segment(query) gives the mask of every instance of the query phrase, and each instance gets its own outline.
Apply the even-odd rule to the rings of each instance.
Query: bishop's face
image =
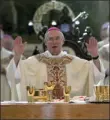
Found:
[[[51,30],[53,31],[49,31],[48,36],[46,43],[47,48],[52,55],[57,55],[61,52],[63,43],[64,43],[63,37],[62,37],[60,32],[56,30]]]

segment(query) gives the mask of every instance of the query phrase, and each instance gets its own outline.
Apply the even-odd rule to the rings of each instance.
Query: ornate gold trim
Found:
[[[35,56],[39,62],[45,63],[47,67],[47,77],[48,81],[53,81],[55,83],[55,87],[53,91],[53,95],[55,98],[59,98],[63,97],[63,86],[67,85],[67,79],[66,68],[66,64],[69,64],[73,59],[74,58],[70,55],[66,55],[62,57],[56,58],[48,57],[43,54],[40,54]]]

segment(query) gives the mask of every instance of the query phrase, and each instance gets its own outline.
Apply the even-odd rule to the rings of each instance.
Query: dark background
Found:
[[[28,22],[33,19],[34,14],[38,7],[46,2],[50,1],[52,0],[12,0],[0,0],[0,24],[4,25],[3,26],[4,31],[10,34],[16,34],[27,35],[28,33],[27,26],[28,28]],[[109,0],[103,1],[98,1],[76,0],[58,0],[62,2],[63,2],[69,6],[73,11],[76,17],[80,12],[85,11],[87,11],[89,14],[89,16],[85,24],[90,25],[93,30],[93,32],[94,36],[98,38],[99,41],[100,39],[100,29],[102,24],[108,21],[109,21]],[[34,34],[35,34],[34,30],[33,33]],[[15,14],[16,12],[16,16]]]

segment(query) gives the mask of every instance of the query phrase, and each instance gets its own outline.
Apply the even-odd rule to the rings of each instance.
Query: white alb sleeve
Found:
[[[11,83],[9,83],[13,80],[14,80],[16,84],[20,82],[21,75],[20,72],[19,64],[18,64],[17,68],[15,64],[14,57],[10,62],[6,69],[6,76],[8,80],[8,82],[11,88]]]
[[[105,70],[103,65],[101,61],[102,60],[98,60],[100,61],[100,66],[101,70],[100,72],[96,66],[93,61],[90,61],[91,65],[92,63],[93,68],[95,81],[94,81],[96,85],[100,82],[98,81],[104,80],[105,76]]]

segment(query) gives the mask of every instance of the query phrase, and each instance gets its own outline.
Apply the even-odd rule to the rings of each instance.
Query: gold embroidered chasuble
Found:
[[[40,63],[41,62],[42,62],[46,64],[47,68],[47,80],[49,81],[53,81],[55,83],[55,87],[53,91],[53,97],[56,98],[60,99],[63,98],[63,86],[67,85],[67,80],[66,67],[65,65],[70,63],[72,61],[73,57],[71,56],[65,56],[57,58],[46,57],[45,55],[41,54],[42,55],[37,55],[36,57]]]
[[[20,89],[21,98],[18,99],[21,100],[27,100],[26,87],[26,86],[31,85],[29,86],[34,86],[37,88],[35,89],[40,89],[44,88],[44,82],[50,81],[54,81],[56,84],[53,94],[54,94],[54,98],[61,98],[63,95],[62,86],[66,84],[66,85],[71,86],[71,97],[81,95],[92,96],[93,94],[93,88],[95,81],[95,79],[93,73],[93,66],[89,61],[81,59],[75,56],[68,55],[64,55],[61,57],[54,58],[46,56],[44,52],[44,55],[42,52],[42,54],[35,56],[29,57],[29,58],[25,60],[21,60],[19,63],[21,76]],[[98,81],[100,80],[99,78]]]

